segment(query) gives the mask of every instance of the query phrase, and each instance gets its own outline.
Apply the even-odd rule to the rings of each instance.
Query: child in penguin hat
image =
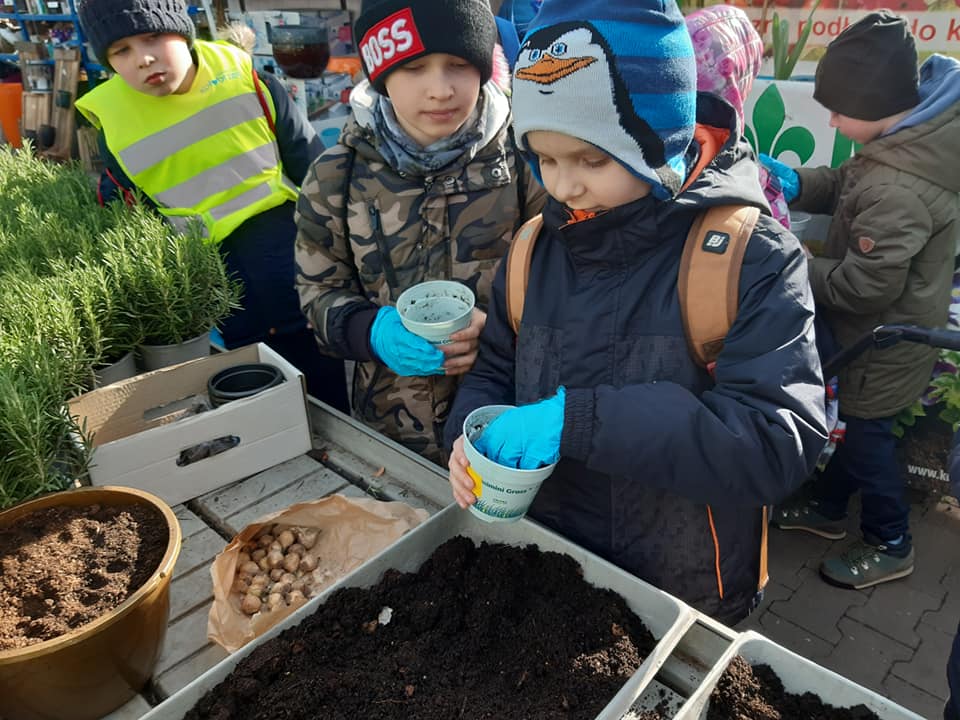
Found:
[[[507,313],[505,262],[498,271],[476,364],[463,380],[447,425],[453,498],[463,508],[475,502],[460,430],[464,417],[477,407],[493,404],[518,405],[493,421],[476,442],[480,451],[499,463],[525,469],[559,461],[534,500],[529,515],[590,550],[724,622],[735,623],[753,607],[766,580],[761,561],[765,505],[778,502],[799,485],[811,469],[826,438],[822,382],[812,327],[813,312],[803,252],[795,238],[769,216],[751,151],[741,137],[734,109],[714,96],[696,94],[696,70],[690,38],[676,3],[548,0],[528,27],[514,70],[513,96],[517,139],[550,195],[532,257],[519,331],[515,335]],[[684,242],[694,221],[708,208],[730,204],[754,206],[762,212],[748,241],[740,271],[737,313],[711,375],[688,352],[677,287]]]

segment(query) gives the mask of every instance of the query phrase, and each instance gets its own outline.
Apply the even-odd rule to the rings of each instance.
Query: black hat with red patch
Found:
[[[486,0],[364,0],[361,11],[354,24],[354,38],[361,58],[364,71],[372,86],[377,92],[386,95],[385,82],[390,73],[407,62],[429,54],[444,53],[459,57],[469,62],[480,71],[482,84],[491,78],[493,70],[494,47],[497,40],[496,21]]]

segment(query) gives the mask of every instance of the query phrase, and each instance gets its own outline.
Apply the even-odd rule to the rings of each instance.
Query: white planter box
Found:
[[[334,592],[343,587],[370,587],[378,581],[387,569],[413,572],[447,539],[460,535],[479,541],[497,542],[516,545],[537,544],[541,551],[566,553],[582,566],[585,580],[597,587],[608,588],[620,595],[647,626],[659,643],[597,718],[601,720],[619,720],[640,695],[695,619],[696,613],[683,603],[574,544],[531,520],[525,518],[515,523],[486,524],[454,505],[450,505],[316,597],[262,636],[248,643],[152,710],[141,720],[180,720],[204,695],[227,677],[241,660],[261,645],[309,616]]]
[[[835,707],[851,707],[862,703],[883,720],[924,720],[920,717],[888,699],[798,655],[754,632],[748,631],[742,634],[729,648],[706,677],[700,687],[682,707],[674,720],[706,720],[710,696],[726,667],[736,655],[740,655],[751,664],[768,664],[781,680],[786,691],[795,694],[811,692]]]
[[[306,395],[301,373],[266,345],[257,344],[147,373],[85,394],[69,401],[70,411],[93,436],[94,448],[90,477],[93,485],[119,485],[139,488],[154,493],[172,506],[290,459],[311,449],[311,436],[306,409]],[[207,378],[228,366],[257,362],[271,363],[282,370],[286,382],[251,397],[227,403],[221,407],[190,415],[185,415],[200,395],[205,397]],[[231,439],[219,443],[221,452],[187,462],[190,456],[202,456],[191,448],[223,438]]]

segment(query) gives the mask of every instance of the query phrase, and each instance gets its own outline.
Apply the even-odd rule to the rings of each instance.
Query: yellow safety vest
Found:
[[[77,108],[104,133],[107,146],[130,180],[158,205],[160,212],[182,230],[193,217],[201,220],[211,241],[220,242],[247,219],[297,197],[297,188],[283,175],[278,144],[271,125],[276,112],[268,90],[261,91],[272,118],[269,123],[253,78],[252,62],[248,54],[227,43],[196,41],[194,47],[198,62],[196,75],[190,90],[184,94],[155,97],[136,91],[117,75],[77,100]]]

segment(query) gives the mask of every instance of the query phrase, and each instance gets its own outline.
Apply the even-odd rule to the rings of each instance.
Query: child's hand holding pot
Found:
[[[469,326],[450,335],[451,342],[440,347],[446,358],[442,365],[446,375],[455,375],[464,374],[471,369],[477,357],[479,345],[479,336],[485,325],[487,316],[484,311],[474,308]]]
[[[473,491],[474,483],[467,470],[469,463],[464,452],[464,436],[460,435],[454,443],[448,463],[449,472],[449,479],[454,499],[461,509],[465,509],[477,501]]]

